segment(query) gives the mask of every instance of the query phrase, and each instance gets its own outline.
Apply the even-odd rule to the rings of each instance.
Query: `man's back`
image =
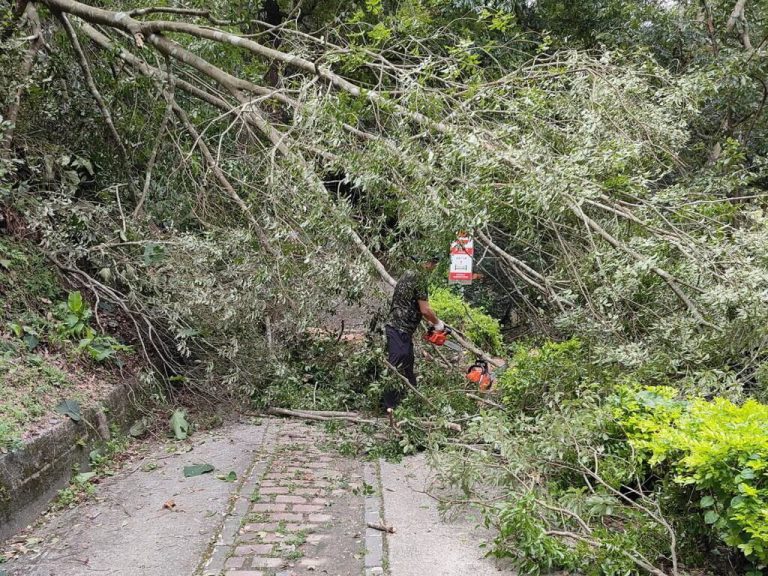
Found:
[[[400,331],[412,335],[418,327],[421,320],[421,315],[418,300],[428,300],[427,278],[426,274],[409,269],[396,284],[392,300],[387,324]]]

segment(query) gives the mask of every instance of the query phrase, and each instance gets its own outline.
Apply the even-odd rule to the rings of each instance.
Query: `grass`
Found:
[[[2,331],[8,329],[11,322],[35,327],[45,321],[43,317],[53,303],[63,292],[49,262],[29,245],[2,237],[0,241],[0,449],[12,449],[19,446],[24,433],[32,423],[44,416],[61,394],[72,386],[69,376],[58,367],[50,356],[28,353],[26,345],[19,339],[3,338]]]
[[[30,425],[44,416],[63,396],[74,397],[69,392],[73,385],[68,375],[52,363],[52,358],[34,354],[6,352],[0,355],[0,449],[13,449],[19,446],[23,435]]]

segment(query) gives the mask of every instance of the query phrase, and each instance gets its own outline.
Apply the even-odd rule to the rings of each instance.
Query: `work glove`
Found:
[[[432,326],[436,331],[440,332],[444,331],[446,327],[443,321],[439,319],[438,319],[437,323],[433,324],[433,326]]]

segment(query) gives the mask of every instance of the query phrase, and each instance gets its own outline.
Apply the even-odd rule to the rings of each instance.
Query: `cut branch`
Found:
[[[320,411],[308,411],[292,410],[280,408],[269,408],[265,410],[267,414],[279,416],[285,416],[310,420],[323,421],[343,421],[361,424],[378,424],[377,421],[363,418],[356,414],[338,416],[337,413],[328,413]]]

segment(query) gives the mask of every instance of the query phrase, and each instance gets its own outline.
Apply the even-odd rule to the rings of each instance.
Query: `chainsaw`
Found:
[[[448,327],[446,327],[442,330],[436,330],[434,326],[430,326],[423,336],[423,340],[436,346],[443,346],[457,352],[461,352],[462,348],[457,344],[448,340],[448,336],[452,335],[452,330]]]
[[[466,378],[471,382],[475,383],[480,391],[487,391],[491,389],[494,379],[488,361],[479,356],[475,363],[467,369]],[[444,346],[452,350],[459,352],[463,351],[462,347],[455,343],[448,340],[448,336],[452,335],[452,331],[448,326],[441,330],[436,330],[432,325],[422,337],[425,341],[436,346]]]
[[[480,391],[487,391],[491,389],[494,379],[492,375],[487,361],[483,360],[482,358],[478,358],[474,364],[468,368],[466,378],[471,382],[477,384]]]

